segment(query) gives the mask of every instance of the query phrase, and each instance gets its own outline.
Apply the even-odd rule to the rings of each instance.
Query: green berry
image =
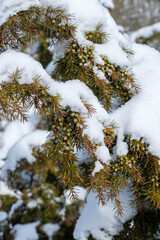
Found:
[[[78,124],[77,122],[76,127],[79,128],[80,126],[79,122]]]

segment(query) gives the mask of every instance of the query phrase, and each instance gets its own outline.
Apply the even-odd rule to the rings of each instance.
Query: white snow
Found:
[[[152,24],[152,25],[141,28],[135,31],[130,34],[130,37],[132,41],[135,41],[140,38],[148,38],[157,33],[160,33],[160,22],[159,22]]]
[[[29,209],[34,208],[37,206],[37,201],[36,200],[32,200],[27,203],[27,208],[31,208]]]
[[[7,51],[4,53],[0,54],[0,62],[1,66],[0,73],[0,82],[5,80],[6,81],[11,81],[8,77],[8,72],[15,72],[16,68],[21,69],[22,76],[19,82],[22,83],[28,83],[32,82],[32,78],[33,78],[37,75],[41,75],[41,83],[46,86],[49,86],[49,93],[54,96],[58,93],[62,98],[61,103],[63,107],[70,106],[73,111],[79,111],[86,115],[85,118],[88,127],[84,129],[83,135],[84,134],[88,135],[94,142],[100,142],[103,146],[104,144],[103,126],[102,123],[108,119],[108,114],[98,101],[98,100],[93,94],[91,90],[83,83],[78,80],[67,81],[66,83],[54,81],[46,72],[39,63],[34,60],[29,56],[22,53],[18,53],[14,51]],[[21,157],[26,157],[30,163],[34,161],[33,156],[28,152],[29,156],[23,154],[22,152],[15,154],[15,150],[17,153],[17,149],[12,148],[8,154],[7,160],[5,166],[2,168],[4,169],[7,163],[13,154],[12,163],[9,167],[10,170],[15,170],[16,162],[20,160]],[[86,106],[85,108],[84,103],[90,104],[95,107],[96,112],[91,115],[93,116],[88,116]],[[17,143],[17,147],[23,147],[25,153],[29,150],[26,144],[27,143],[23,144],[23,138]],[[34,144],[32,139],[30,144]],[[29,136],[33,139],[32,136],[33,135]],[[39,142],[40,145],[43,142]],[[35,140],[36,143],[36,137]],[[2,172],[3,175],[3,169]]]
[[[113,9],[115,5],[114,4],[113,0],[99,0],[104,6],[108,8]]]
[[[2,170],[1,174],[2,178],[6,179],[7,175],[7,170],[9,170],[14,171],[16,168],[18,163],[21,159],[25,159],[31,164],[36,161],[32,154],[32,147],[42,145],[46,140],[48,133],[47,131],[41,130],[35,130],[35,131],[31,133],[24,136],[16,142],[14,146],[10,149],[7,155],[7,158],[3,167],[2,166]]]
[[[94,174],[100,171],[102,168],[103,170],[103,166],[100,162],[100,161],[97,160],[95,163],[95,167],[92,173],[92,176],[96,175]]]
[[[17,196],[17,195],[13,190],[9,189],[6,183],[2,181],[0,181],[0,195],[6,195]]]
[[[108,164],[110,159],[111,159],[110,154],[108,149],[103,145],[103,146],[98,147],[95,153],[95,154],[97,158],[98,159],[102,161],[103,163]]]
[[[6,212],[2,211],[0,211],[0,223],[6,220],[8,216]]]
[[[128,149],[124,139],[124,134],[132,134],[132,138],[137,138],[144,137],[145,141],[150,144],[149,149],[150,152],[160,157],[160,79],[160,53],[146,46],[139,45],[129,42],[124,36],[119,33],[119,29],[107,9],[101,5],[113,7],[113,2],[108,0],[50,0],[31,0],[26,2],[21,0],[1,0],[0,5],[0,25],[4,22],[10,14],[12,15],[21,10],[27,9],[33,4],[46,6],[51,4],[54,6],[63,5],[69,13],[73,15],[72,22],[76,24],[77,30],[75,36],[81,46],[92,45],[95,47],[94,54],[97,62],[102,60],[101,55],[107,56],[110,62],[125,68],[131,69],[137,82],[141,89],[138,95],[136,95],[128,102],[110,114],[105,111],[91,91],[85,84],[76,79],[65,83],[61,82],[57,82],[50,77],[47,72],[50,74],[54,67],[54,61],[49,65],[46,72],[41,65],[26,54],[13,51],[8,51],[0,54],[0,83],[3,81],[10,81],[8,74],[14,72],[17,68],[21,71],[22,77],[19,83],[31,83],[33,78],[37,75],[41,77],[41,83],[45,86],[49,86],[48,92],[55,97],[59,93],[62,98],[61,103],[63,107],[70,106],[73,111],[79,111],[84,118],[88,127],[83,131],[83,135],[87,134],[93,142],[101,146],[96,150],[97,161],[92,176],[104,166],[99,162],[108,163],[111,157],[108,149],[104,146],[103,123],[107,124],[113,121],[116,125],[117,143],[115,150],[117,155],[125,155]],[[105,207],[98,203],[95,194],[91,193],[88,195],[87,202],[77,223],[74,233],[74,238],[78,240],[86,240],[91,233],[95,239],[102,240],[111,240],[113,235],[117,234],[123,227],[123,223],[134,216],[136,213],[135,209],[128,206],[128,201],[131,199],[130,194],[127,190],[120,194],[121,199],[124,204],[124,215],[121,217],[116,216],[114,210],[114,203],[110,201]],[[1,150],[5,156],[9,148],[12,146],[7,155],[7,159],[2,169],[2,177],[5,178],[7,169],[14,171],[20,158],[25,158],[32,164],[35,160],[31,153],[31,147],[39,145],[45,142],[48,132],[38,130],[33,132],[27,126],[21,136],[18,129],[17,143],[11,140],[7,140],[7,136],[14,136],[7,133],[2,135],[2,147],[4,143],[4,149]],[[14,228],[15,240],[37,240],[38,236],[35,229],[39,222],[28,224],[17,224]],[[99,22],[103,24],[103,30],[107,35],[107,42],[104,44],[95,44],[85,39],[84,35],[85,31],[93,30]],[[154,25],[140,30],[132,34],[132,40],[142,36],[147,37],[160,29],[159,23]],[[43,229],[50,238],[54,235],[55,225],[44,225]],[[89,117],[84,103],[90,104],[95,108],[96,112]],[[134,51],[134,57],[128,58],[127,54],[122,50],[123,46]],[[80,190],[78,195],[80,199],[84,200],[86,196],[86,190],[79,188]],[[2,181],[0,188],[0,192],[4,193],[9,192]],[[94,71],[104,80],[104,75],[94,67]],[[67,198],[66,204],[72,204]],[[61,53],[65,52],[62,45]],[[29,206],[33,207],[33,203],[29,203]],[[59,226],[57,225],[57,231]]]
[[[1,65],[0,78],[6,81],[10,81],[7,76],[8,72],[13,73],[17,68],[21,70],[22,75],[22,79],[20,82],[25,83],[23,82],[29,83],[35,75],[40,75],[42,80],[40,81],[45,85],[50,86],[49,93],[53,95],[60,94],[62,97],[62,104],[64,107],[68,105],[74,111],[79,111],[83,113],[87,113],[86,109],[83,102],[86,102],[94,107],[96,111],[96,114],[92,114],[91,118],[86,118],[86,122],[89,126],[84,130],[83,134],[87,134],[94,143],[99,143],[104,146],[104,138],[102,130],[103,128],[102,122],[106,121],[108,117],[107,113],[101,106],[94,95],[92,93],[85,85],[77,80],[71,81],[65,82],[67,83],[54,82],[42,68],[39,63],[36,62],[28,56],[21,53],[16,53],[13,51],[9,51],[0,55],[0,64],[2,59],[3,61]],[[77,31],[76,36],[79,43],[83,45],[90,45],[90,41],[86,40],[84,37],[84,30],[94,29],[98,23],[103,23],[103,29],[109,36],[107,41],[104,45],[95,44],[95,56],[98,58],[101,54],[106,55],[111,62],[118,64],[122,66],[130,64],[128,58],[125,52],[122,50],[121,45],[125,45],[126,41],[124,37],[120,34],[118,28],[113,20],[110,15],[107,9],[103,7],[101,3],[97,0],[75,0],[77,1],[69,0],[65,0],[61,1],[55,1],[52,5],[54,6],[59,4],[64,6],[70,14],[74,15],[73,22],[76,22],[77,27]],[[45,5],[51,4],[51,1],[40,1],[40,4]],[[103,147],[104,151],[101,155],[104,161],[105,155],[107,151],[106,147]],[[112,1],[105,1],[105,4],[110,2]],[[112,50],[114,47],[114,55]],[[99,76],[100,72],[97,73]],[[108,161],[108,156],[106,158]]]
[[[9,122],[5,128],[1,136],[0,141],[0,159],[2,159],[6,158],[7,153],[10,148],[24,135],[32,131],[34,131],[33,130],[35,126],[33,118],[32,117],[32,121],[29,117],[28,121],[23,123],[19,121]]]
[[[18,207],[19,208],[23,203],[23,201],[24,200],[20,199],[18,201],[11,206],[11,209],[9,213],[9,218],[11,218],[14,213]]]
[[[160,139],[160,112],[159,108],[160,104],[160,93],[159,95],[160,87],[160,53],[157,51],[149,47],[144,45],[134,44],[133,49],[135,53],[134,57],[132,61],[132,70],[134,74],[138,84],[141,89],[138,95],[134,96],[131,100],[124,105],[113,113],[110,116],[111,121],[115,121],[117,127],[118,135],[123,140],[122,135],[127,134],[131,134],[132,138],[136,138],[144,137],[145,141],[150,144],[149,149],[150,152],[160,157],[160,149],[159,145]]]
[[[39,0],[29,0],[25,1],[21,0],[1,0],[0,5],[0,25],[2,25],[10,15],[14,15],[18,12],[24,10],[28,10],[29,7],[33,5],[39,5]]]
[[[87,195],[87,190],[82,187],[79,186],[75,186],[74,189],[77,195],[77,199],[82,200],[80,201],[84,201]],[[70,196],[70,191],[68,190],[66,191],[64,191],[64,196],[66,197],[65,202],[66,205],[70,205],[74,202],[73,201],[69,196]]]
[[[60,228],[59,224],[47,223],[48,224],[44,224],[42,227],[42,229],[48,237],[50,239],[48,240],[52,240],[52,238],[57,232]]]
[[[14,240],[38,240],[38,235],[36,231],[36,227],[40,224],[37,220],[37,222],[35,222],[27,224],[16,224],[13,229],[12,231],[14,234]]]
[[[87,240],[90,234],[92,234],[93,238],[100,240],[111,240],[113,235],[117,234],[119,231],[123,229],[123,223],[128,220],[132,218],[135,215],[136,211],[128,205],[128,201],[130,200],[130,192],[124,191],[126,192],[124,192],[120,194],[120,198],[123,203],[123,207],[124,213],[122,217],[117,217],[114,211],[114,203],[110,201],[108,201],[106,206],[102,206],[100,203],[98,206],[98,201],[96,198],[96,194],[92,193],[89,194],[87,199],[87,203],[82,211],[81,215],[77,222],[74,233],[74,238],[80,240]]]

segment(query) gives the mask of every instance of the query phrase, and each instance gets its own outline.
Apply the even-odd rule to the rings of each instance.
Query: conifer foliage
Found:
[[[11,16],[0,27],[0,54],[6,54],[8,49],[24,52],[39,41],[39,47],[34,52],[33,57],[38,60],[46,67],[52,59],[48,55],[48,46],[53,55],[54,63],[54,68],[48,82],[41,76],[42,70],[36,72],[32,79],[24,79],[23,69],[16,68],[14,72],[8,72],[8,76],[1,80],[0,97],[0,109],[1,119],[28,121],[28,109],[32,108],[39,115],[41,119],[37,127],[45,132],[47,137],[45,142],[41,146],[34,144],[30,147],[34,160],[30,162],[27,156],[18,159],[14,167],[8,167],[10,163],[7,157],[2,170],[2,181],[6,181],[9,188],[15,193],[11,196],[7,194],[1,196],[0,212],[7,215],[4,221],[0,221],[1,239],[19,239],[20,227],[24,230],[27,224],[35,223],[33,230],[36,237],[33,239],[72,239],[73,226],[80,214],[80,210],[84,203],[77,195],[76,186],[87,189],[88,193],[95,193],[99,203],[105,206],[109,200],[113,201],[117,216],[123,216],[123,205],[119,195],[128,188],[133,195],[130,204],[140,212],[150,208],[157,212],[160,207],[159,172],[159,157],[150,152],[148,142],[142,137],[135,140],[131,135],[125,134],[124,143],[128,151],[124,154],[118,154],[117,149],[118,140],[116,123],[107,121],[108,112],[113,112],[117,107],[121,107],[141,91],[129,67],[124,64],[121,65],[109,59],[106,54],[100,53],[97,58],[97,46],[103,46],[111,38],[101,23],[84,31],[84,42],[82,43],[78,37],[76,24],[73,24],[72,17],[62,8],[32,6],[27,10],[22,10]],[[69,87],[79,84],[83,91],[77,93],[79,101],[74,104],[69,101],[66,92],[68,90],[67,83]],[[122,53],[128,58],[133,55],[132,51],[121,47]],[[74,203],[67,205],[65,198],[66,189]],[[44,228],[58,229],[51,235]],[[78,158],[83,151],[84,157],[83,161]],[[96,136],[96,126],[100,134]],[[77,84],[75,78],[79,80]]]

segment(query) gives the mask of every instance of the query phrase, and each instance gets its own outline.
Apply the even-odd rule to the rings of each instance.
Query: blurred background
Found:
[[[123,26],[124,28],[124,32],[129,33],[135,32],[135,31],[144,27],[152,25],[156,23],[160,23],[160,0],[113,0],[115,7],[111,11],[111,13],[115,20],[117,24]],[[160,51],[160,27],[158,26],[157,26],[159,29],[155,28],[152,32],[151,36],[146,39],[147,38],[136,39],[137,42],[144,43],[149,45],[155,48]]]

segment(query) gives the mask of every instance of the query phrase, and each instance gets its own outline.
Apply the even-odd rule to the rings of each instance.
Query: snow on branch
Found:
[[[150,38],[155,35],[155,34],[160,33],[160,22],[153,24],[152,25],[141,28],[131,33],[130,36],[131,41],[135,41],[139,39],[146,40]]]

